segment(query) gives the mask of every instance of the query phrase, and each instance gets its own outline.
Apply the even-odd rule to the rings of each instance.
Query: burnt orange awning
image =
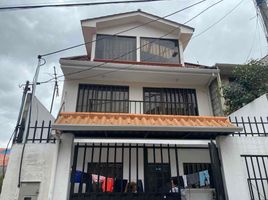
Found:
[[[188,132],[219,132],[230,133],[241,130],[229,122],[228,118],[224,117],[196,116],[160,115],[137,114],[119,113],[98,113],[76,112],[64,112],[59,114],[59,116],[53,126],[54,129],[61,131],[145,131]]]

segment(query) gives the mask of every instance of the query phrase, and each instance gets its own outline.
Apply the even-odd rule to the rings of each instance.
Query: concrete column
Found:
[[[71,133],[64,133],[61,138],[61,143],[60,143],[58,156],[56,173],[55,178],[55,183],[53,196],[53,200],[57,200],[61,199],[68,200],[69,198],[69,191],[71,171],[72,159],[73,153],[73,149],[74,135]]]

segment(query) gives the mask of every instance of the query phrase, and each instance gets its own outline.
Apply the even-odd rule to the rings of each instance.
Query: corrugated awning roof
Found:
[[[194,116],[163,115],[134,114],[122,113],[98,113],[76,112],[64,112],[60,113],[58,118],[53,126],[54,129],[61,131],[151,131],[192,132],[215,132],[230,133],[241,130],[235,126],[225,117]]]

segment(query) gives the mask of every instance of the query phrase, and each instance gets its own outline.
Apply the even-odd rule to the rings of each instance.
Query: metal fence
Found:
[[[243,130],[232,134],[234,136],[267,136],[268,134],[268,117],[229,117],[230,122],[231,122],[235,125],[243,128]]]
[[[268,198],[268,167],[267,169],[268,163],[268,155],[241,155],[244,159],[247,171],[247,180],[251,199],[254,200],[267,200]]]
[[[40,122],[36,120],[29,128],[29,132],[27,137],[26,140],[27,143],[55,143],[55,139],[52,135],[52,128],[51,126],[52,122],[51,120],[46,122],[44,120]],[[24,134],[28,133],[26,129],[23,129],[23,133],[19,134],[18,135],[16,138],[15,136],[13,141],[16,143],[22,143],[23,141]]]
[[[175,179],[179,184],[179,188],[184,188],[184,183],[182,177],[179,172],[179,149],[183,148],[175,145],[139,144],[121,144],[91,143],[77,143],[75,146],[72,169],[70,192],[70,199],[73,200],[77,199],[81,200],[88,199],[159,199],[172,199],[181,200],[180,189],[172,193],[171,179]],[[193,146],[191,149],[195,149]]]

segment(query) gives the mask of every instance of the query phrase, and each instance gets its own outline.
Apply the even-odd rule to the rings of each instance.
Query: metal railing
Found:
[[[231,122],[235,125],[243,128],[243,130],[232,134],[234,136],[268,136],[268,117],[238,117],[229,117],[230,122]]]
[[[39,122],[36,120],[33,125],[30,126],[30,128],[28,136],[26,139],[26,142],[29,143],[55,143],[55,139],[52,135],[52,128],[51,126],[52,122],[51,120],[46,122],[44,120]],[[14,138],[14,142],[17,143],[22,143],[23,139],[21,138]],[[26,133],[26,130],[23,131],[25,131],[24,134]]]
[[[267,169],[268,163],[268,155],[241,155],[242,159],[243,157],[245,162],[247,173],[247,180],[251,199],[254,200],[264,200],[268,199],[268,167]]]
[[[198,115],[198,110],[197,106],[193,103],[179,102],[172,102],[150,101],[146,101],[124,100],[115,100],[95,99],[89,99],[87,103],[82,106],[78,106],[77,110],[84,112],[96,112],[117,113],[121,113],[144,114],[150,114],[171,115]]]

